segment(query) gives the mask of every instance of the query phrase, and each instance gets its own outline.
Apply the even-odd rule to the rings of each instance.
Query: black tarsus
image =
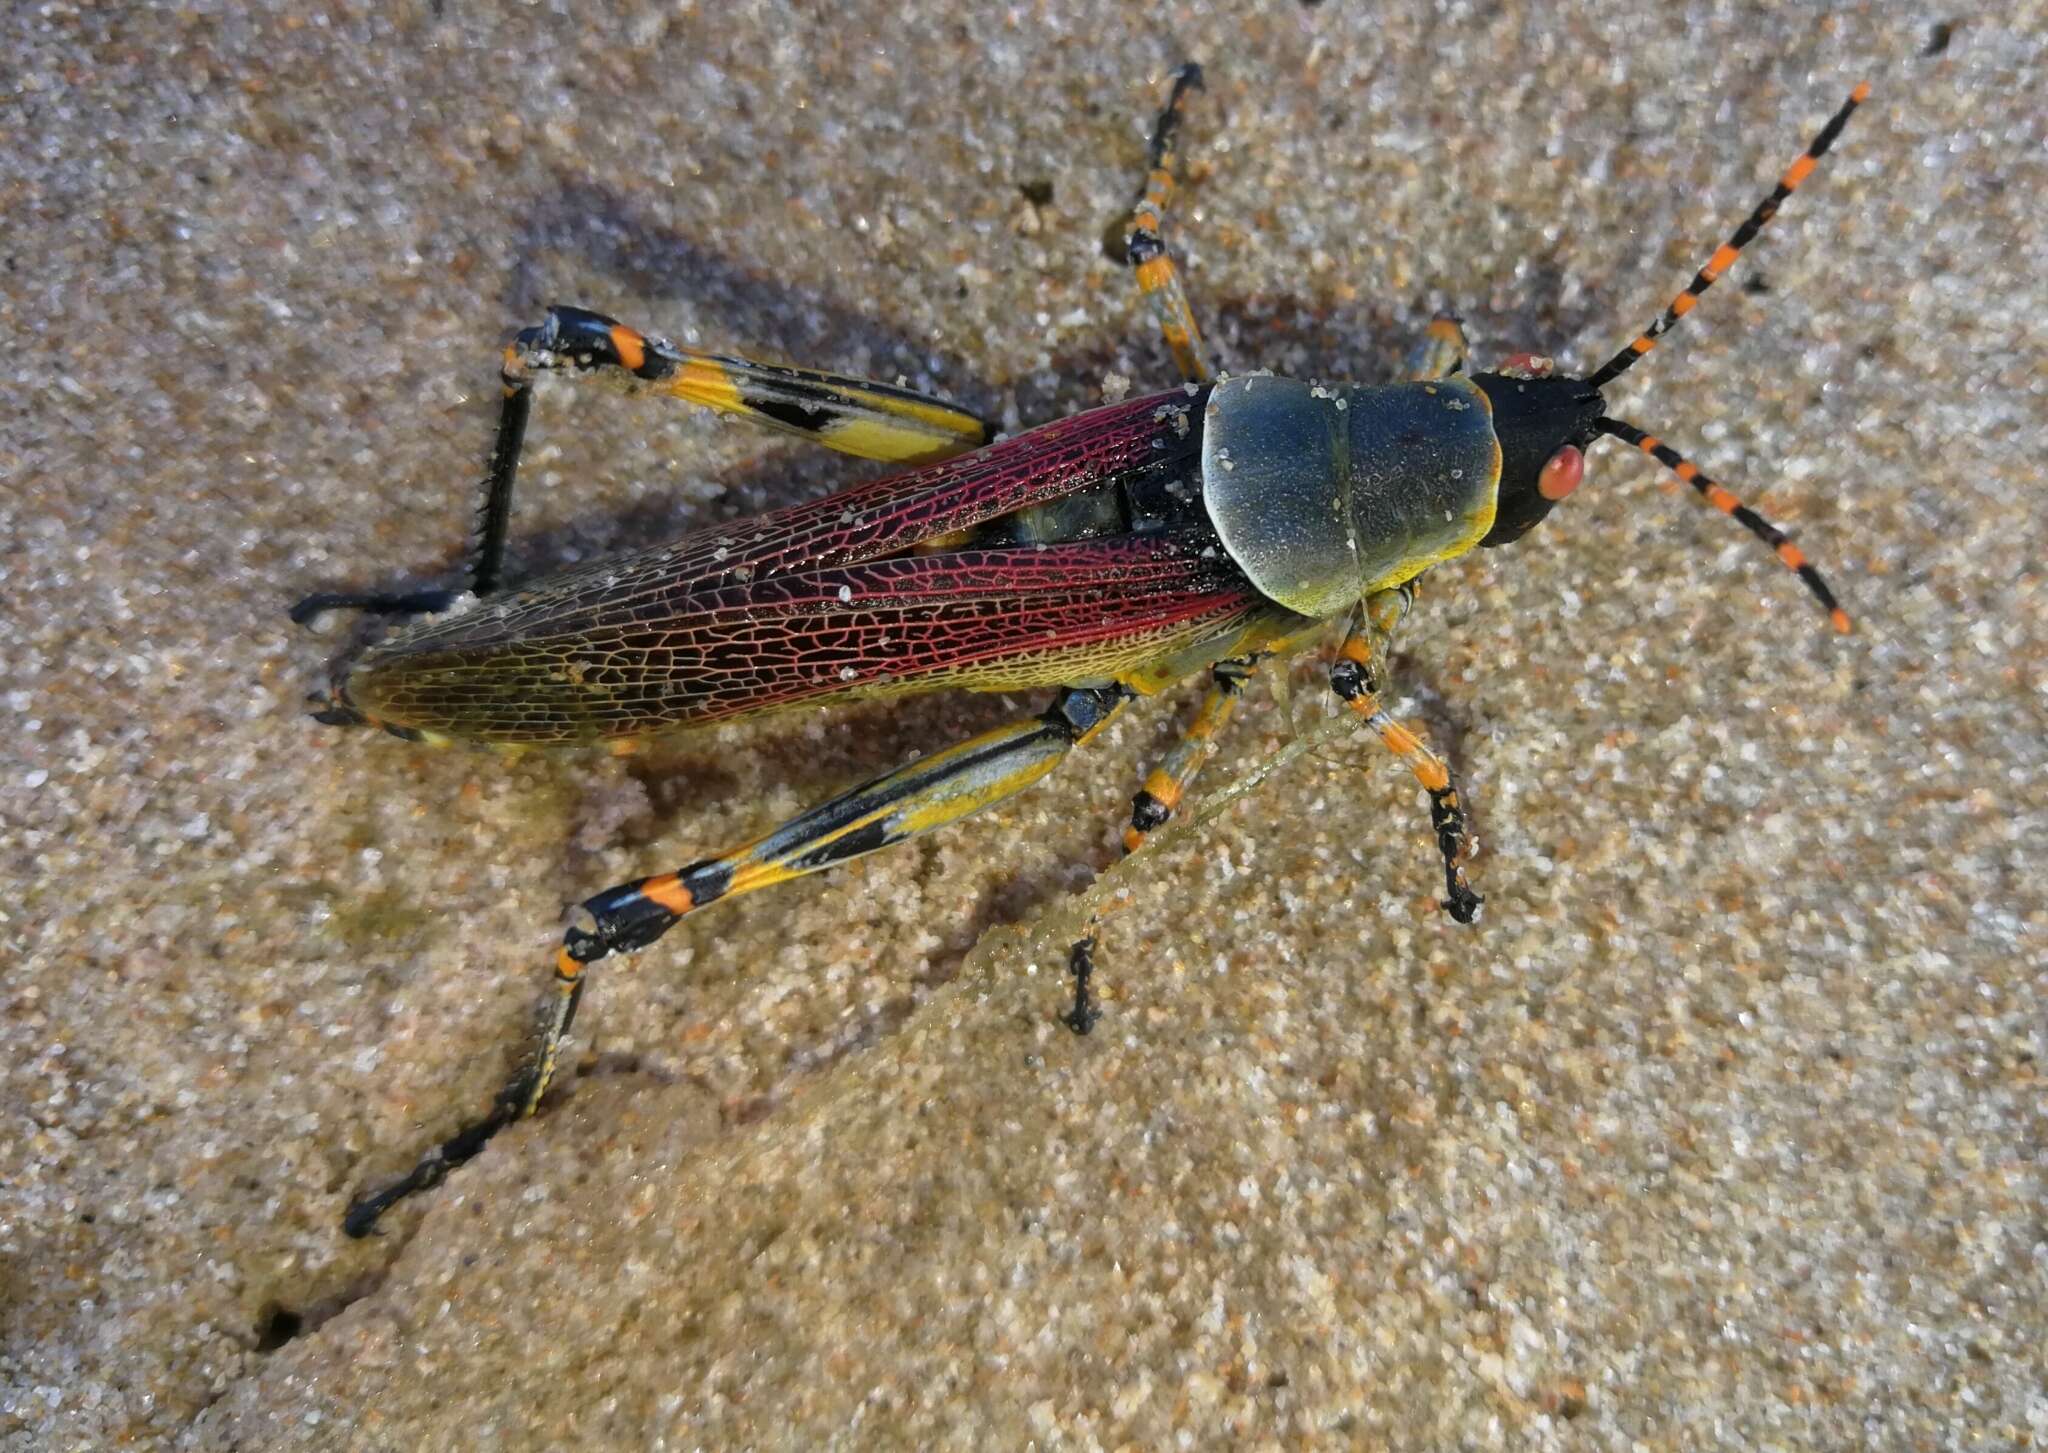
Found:
[[[343,1232],[354,1240],[371,1234],[380,1216],[399,1200],[438,1185],[454,1169],[474,1158],[489,1140],[519,1117],[530,1086],[530,1075],[524,1075],[499,1092],[488,1115],[461,1130],[427,1153],[406,1176],[352,1202],[343,1217]]]
[[[1157,169],[1171,150],[1172,138],[1180,123],[1180,105],[1185,92],[1206,90],[1203,69],[1198,62],[1190,60],[1182,63],[1173,73],[1173,84],[1166,103],[1156,122],[1148,153],[1150,166]]]
[[[1060,1017],[1062,1023],[1078,1036],[1086,1036],[1102,1016],[1091,993],[1091,982],[1095,967],[1092,956],[1096,941],[1090,937],[1078,940],[1071,946],[1068,967],[1074,982],[1073,1006]]]
[[[360,1239],[370,1234],[383,1213],[400,1200],[440,1184],[450,1172],[476,1157],[488,1142],[511,1123],[530,1112],[542,1066],[537,1059],[526,1064],[494,1098],[490,1111],[482,1118],[464,1127],[425,1154],[408,1174],[352,1202],[343,1216],[343,1231],[349,1238]],[[580,978],[575,984],[560,1028],[564,1036],[573,1022],[584,984]],[[604,957],[602,950],[592,957]]]
[[[1431,792],[1432,826],[1437,836],[1439,851],[1443,859],[1448,896],[1439,904],[1457,923],[1468,924],[1475,922],[1485,899],[1460,878],[1458,853],[1467,831],[1461,807],[1455,802],[1455,789],[1447,789],[1442,793]]]

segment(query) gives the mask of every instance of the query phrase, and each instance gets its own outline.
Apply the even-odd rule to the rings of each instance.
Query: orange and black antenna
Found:
[[[1871,94],[1869,83],[1859,83],[1798,159],[1789,166],[1770,195],[1752,212],[1669,305],[1660,318],[1586,380],[1599,391],[1655,347],[1657,340],[1695,307],[1699,299],[1775,215],[1784,201],[1803,183],[1840,134],[1852,113]],[[1603,416],[1594,423],[1598,432],[1630,444],[1657,459],[1695,489],[1711,505],[1734,518],[1773,549],[1783,563],[1797,573],[1826,611],[1836,631],[1848,634],[1852,622],[1819,572],[1779,529],[1665,443],[1623,420]]]
[[[1830,119],[1799,158],[1790,165],[1771,194],[1745,220],[1674,299],[1660,318],[1587,379],[1595,389],[1602,389],[1656,346],[1656,341],[1696,306],[1700,295],[1718,279],[1777,212],[1781,205],[1806,179],[1843,130],[1851,114],[1869,97],[1871,87],[1867,82],[1857,84],[1842,107]]]
[[[1808,562],[1803,552],[1766,518],[1748,506],[1664,442],[1625,421],[1603,416],[1594,423],[1599,432],[1634,446],[1667,466],[1682,480],[1691,485],[1711,506],[1732,517],[1772,548],[1784,565],[1796,572],[1828,613],[1830,622],[1839,633],[1848,634],[1852,628],[1852,621],[1816,568]]]

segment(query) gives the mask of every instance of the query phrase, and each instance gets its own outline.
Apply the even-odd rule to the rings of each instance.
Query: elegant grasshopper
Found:
[[[1796,545],[1664,443],[1608,413],[1603,392],[1683,317],[1808,175],[1869,91],[1859,84],[1776,186],[1650,327],[1587,377],[1558,376],[1548,360],[1519,356],[1495,372],[1467,373],[1461,326],[1440,318],[1413,354],[1408,381],[1378,387],[1326,386],[1264,375],[1216,378],[1161,231],[1174,186],[1176,133],[1200,69],[1182,66],[1152,134],[1149,170],[1132,213],[1127,255],[1183,378],[1179,388],[1046,423],[1000,442],[986,420],[932,396],[865,380],[696,352],[580,308],[557,307],[504,350],[502,408],[465,592],[311,596],[292,612],[302,622],[334,607],[424,617],[336,660],[322,721],[374,725],[412,740],[627,749],[650,736],[746,715],[924,691],[1058,688],[1050,708],[862,783],[735,849],[586,899],[558,949],[537,1049],[483,1116],[426,1154],[409,1175],[351,1205],[344,1229],[362,1236],[396,1200],[435,1183],[513,1119],[532,1112],[551,1083],[592,963],[649,945],[683,917],[719,900],[852,860],[969,816],[1034,784],[1131,701],[1205,670],[1211,683],[1183,740],[1137,792],[1124,845],[1135,850],[1180,804],[1253,670],[1348,616],[1329,684],[1427,790],[1451,917],[1471,923],[1482,901],[1465,878],[1472,843],[1449,765],[1382,706],[1389,646],[1425,570],[1470,550],[1519,541],[1583,480],[1585,448],[1605,436],[1648,452],[1769,545],[1846,633],[1850,619]],[[511,589],[499,588],[506,524],[535,381],[543,375],[608,376],[859,456],[915,466],[832,495]],[[1087,944],[1075,948],[1075,1029],[1089,1025]]]

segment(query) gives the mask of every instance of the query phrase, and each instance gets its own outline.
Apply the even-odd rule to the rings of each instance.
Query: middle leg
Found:
[[[1292,655],[1326,627],[1322,621],[1277,627],[1255,637],[1256,649],[1218,661],[1210,668],[1211,682],[1179,742],[1146,778],[1132,801],[1131,820],[1121,836],[1126,853],[1138,851],[1149,834],[1164,826],[1182,801],[1197,774],[1214,756],[1219,735],[1233,715],[1246,683],[1265,660]]]
[[[1483,900],[1469,885],[1463,869],[1473,850],[1461,800],[1448,766],[1415,732],[1393,719],[1380,702],[1392,636],[1411,605],[1414,593],[1412,583],[1371,595],[1362,606],[1362,617],[1340,647],[1340,658],[1330,669],[1331,689],[1378,733],[1384,745],[1408,766],[1430,796],[1433,827],[1444,869],[1447,895],[1440,905],[1461,923],[1473,923]]]
[[[1211,681],[1196,712],[1177,743],[1160,765],[1151,771],[1132,800],[1131,818],[1121,837],[1126,854],[1141,848],[1148,834],[1165,825],[1196,775],[1215,753],[1217,737],[1232,716],[1246,681],[1256,668],[1256,658],[1247,657],[1221,661],[1211,668]]]

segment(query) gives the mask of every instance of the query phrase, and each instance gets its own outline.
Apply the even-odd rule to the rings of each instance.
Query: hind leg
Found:
[[[1050,773],[1073,747],[1091,738],[1133,695],[1127,688],[1068,688],[1045,713],[927,756],[841,794],[741,847],[669,872],[615,886],[584,901],[580,923],[565,932],[541,1014],[542,1031],[532,1056],[495,1098],[488,1113],[427,1152],[406,1176],[352,1202],[343,1219],[350,1237],[367,1235],[381,1215],[399,1200],[437,1184],[514,1120],[533,1113],[555,1076],[586,982],[586,969],[607,957],[646,948],[686,916],[712,903],[843,863],[948,825],[1003,801]]]

